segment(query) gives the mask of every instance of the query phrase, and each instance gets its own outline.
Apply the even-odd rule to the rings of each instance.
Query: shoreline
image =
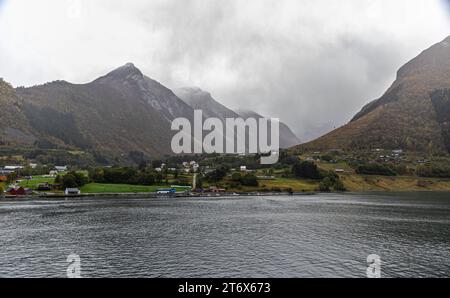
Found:
[[[202,194],[198,193],[194,194],[190,194],[178,193],[174,195],[159,195],[155,193],[86,193],[78,195],[52,194],[48,194],[24,196],[10,196],[0,197],[0,201],[30,201],[42,199],[72,199],[95,198],[150,198],[159,199],[194,198],[225,198],[259,196],[307,196],[316,195],[316,192],[294,193],[288,193],[283,192],[279,193],[238,193]]]
[[[333,195],[341,195],[346,194],[350,195],[363,194],[371,195],[382,194],[392,194],[425,193],[445,193],[450,191],[446,190],[411,190],[407,191],[361,191],[339,192],[301,192],[289,193],[285,192],[275,193],[264,193],[260,192],[250,193],[238,193],[202,194],[198,193],[194,194],[190,194],[178,193],[174,195],[159,195],[155,193],[86,193],[78,195],[53,194],[49,194],[26,196],[8,196],[0,197],[0,202],[20,202],[46,200],[46,201],[57,200],[80,199],[78,200],[89,199],[105,198],[114,199],[140,199],[144,198],[153,199],[168,199],[191,198],[200,198],[211,199],[249,197],[260,197],[269,196],[273,197],[284,196],[300,197],[309,196],[314,196],[322,194]]]

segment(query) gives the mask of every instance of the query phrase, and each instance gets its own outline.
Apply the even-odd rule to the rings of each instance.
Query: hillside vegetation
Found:
[[[431,47],[409,62],[398,71],[397,79],[381,98],[368,104],[347,124],[314,141],[298,146],[306,150],[316,150],[339,149],[360,150],[381,148],[388,149],[401,149],[418,152],[442,154],[450,151],[449,140],[448,115],[449,107],[448,94],[445,90],[450,89],[450,37]]]

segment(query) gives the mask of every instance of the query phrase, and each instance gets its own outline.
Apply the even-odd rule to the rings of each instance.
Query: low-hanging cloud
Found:
[[[126,62],[133,62],[146,74],[169,87],[196,86],[211,92],[216,99],[231,107],[252,109],[265,115],[276,116],[290,125],[303,140],[308,140],[343,124],[368,101],[380,96],[393,80],[397,69],[428,46],[445,38],[450,32],[449,18],[443,1],[417,0],[250,0],[246,1],[234,0],[46,0],[37,1],[15,0],[0,0],[0,75],[15,85],[32,85],[60,79],[78,83],[87,82]]]

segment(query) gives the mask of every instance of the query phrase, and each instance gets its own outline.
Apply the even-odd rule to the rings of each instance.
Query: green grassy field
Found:
[[[42,176],[33,176],[33,179],[31,180],[22,180],[20,184],[19,185],[25,188],[29,188],[33,189],[37,188],[37,185],[42,183],[46,183],[46,182],[50,184],[54,183],[55,178],[46,178]]]
[[[144,186],[138,185],[116,184],[109,184],[91,183],[84,186],[80,189],[82,193],[137,193],[156,192],[160,188],[171,188],[166,186]],[[187,188],[176,187],[175,189],[178,191],[183,191]]]

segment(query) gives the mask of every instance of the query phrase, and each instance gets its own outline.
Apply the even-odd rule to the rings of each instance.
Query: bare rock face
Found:
[[[122,93],[131,100],[139,100],[147,103],[161,114],[166,120],[171,121],[176,118],[181,117],[185,117],[192,118],[192,116],[188,117],[188,116],[193,114],[192,108],[176,96],[172,91],[156,81],[142,74],[143,73],[131,63],[127,63],[127,64],[94,81],[93,84],[99,84],[108,86]]]

